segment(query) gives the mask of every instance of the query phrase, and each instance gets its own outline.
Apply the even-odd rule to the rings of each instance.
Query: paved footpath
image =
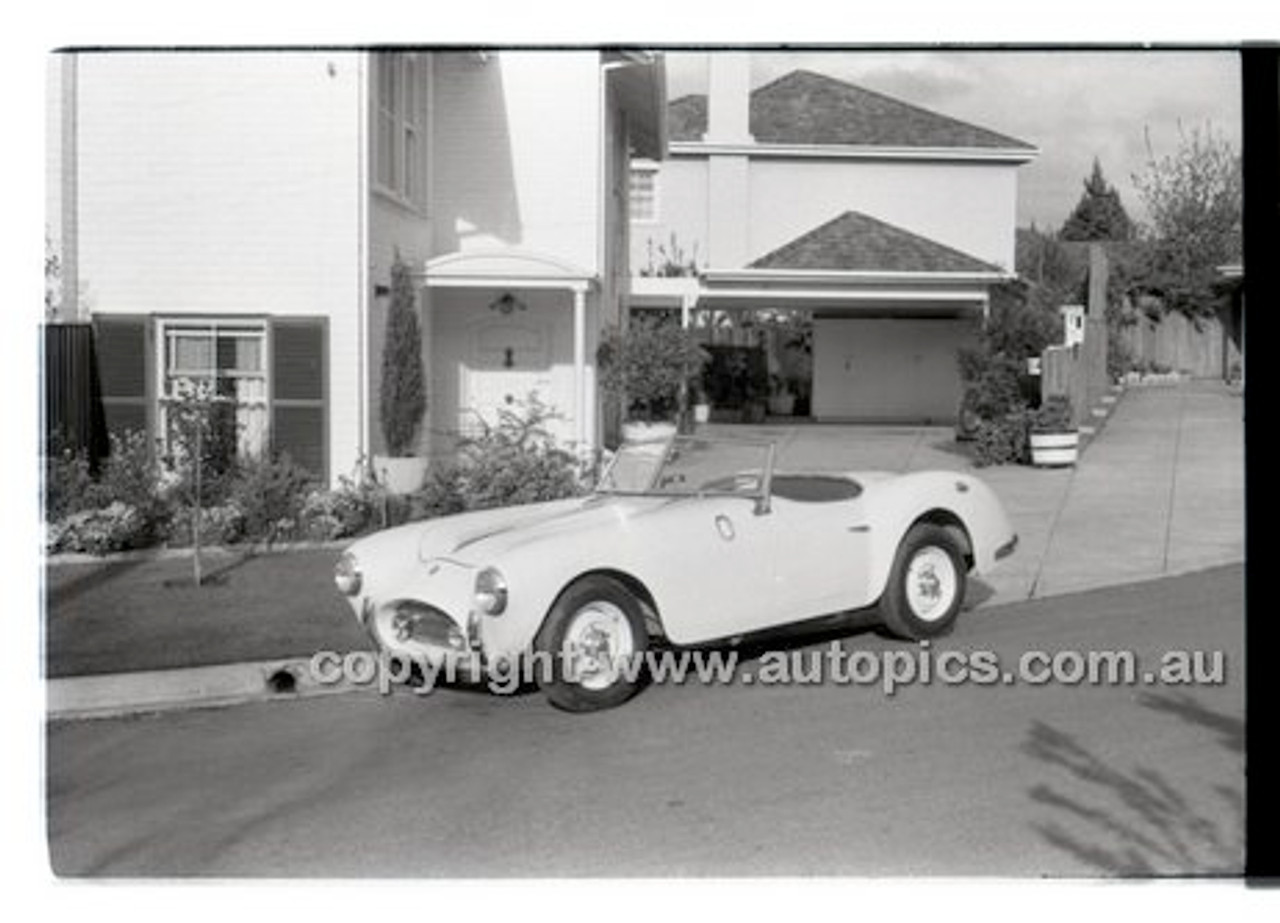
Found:
[[[1050,534],[1031,595],[1043,596],[1176,574],[1244,560],[1244,466],[1243,399],[1221,385],[1186,384],[1178,387],[1132,388],[1117,405],[1113,416],[1072,475]]]
[[[1025,466],[997,466],[979,471],[1004,502],[1021,540],[1016,555],[974,586],[969,605],[985,607],[1180,574],[1244,561],[1244,466],[1243,401],[1239,393],[1217,383],[1186,383],[1176,386],[1133,387],[1123,394],[1074,469],[1037,469]],[[763,436],[779,440],[779,463],[788,467],[833,470],[914,470],[968,467],[968,460],[957,453],[949,427],[914,427],[799,425],[731,428],[733,436]],[[289,663],[269,661],[220,667],[89,677],[48,682],[50,715],[109,714],[189,703],[215,704],[271,694],[268,680]],[[309,687],[303,671],[294,667],[298,694],[325,691]]]

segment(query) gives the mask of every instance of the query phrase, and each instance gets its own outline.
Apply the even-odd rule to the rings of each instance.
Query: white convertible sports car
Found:
[[[808,473],[775,471],[772,443],[678,436],[669,442],[627,445],[618,451],[593,493],[584,497],[445,517],[386,530],[357,541],[339,557],[335,583],[382,651],[433,664],[462,656],[476,664],[512,663],[537,653],[553,665],[535,675],[553,705],[576,712],[614,706],[630,698],[644,677],[622,667],[660,638],[672,646],[701,644],[878,604],[883,623],[892,633],[911,640],[939,636],[951,628],[962,606],[968,573],[984,573],[1015,550],[1017,539],[999,501],[984,483],[968,473]]]

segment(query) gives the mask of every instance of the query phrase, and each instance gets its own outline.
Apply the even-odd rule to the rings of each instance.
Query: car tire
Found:
[[[965,596],[967,570],[958,540],[948,529],[928,523],[917,523],[910,528],[899,545],[886,587],[880,601],[881,616],[886,627],[897,636],[911,641],[943,636],[952,630]]]
[[[631,698],[643,686],[645,678],[642,661],[649,642],[642,603],[626,587],[612,578],[595,575],[579,579],[560,595],[539,632],[534,647],[541,661],[534,669],[538,685],[553,706],[571,712],[586,712],[616,707]]]

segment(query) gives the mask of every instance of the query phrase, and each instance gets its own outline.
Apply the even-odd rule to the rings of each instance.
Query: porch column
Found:
[[[587,409],[588,405],[586,363],[586,287],[576,286],[572,289],[573,295],[573,339],[574,361],[574,434],[578,452],[584,452],[587,444]]]
[[[689,329],[691,322],[691,313],[696,299],[695,295],[684,294],[681,298],[681,320],[682,328]]]

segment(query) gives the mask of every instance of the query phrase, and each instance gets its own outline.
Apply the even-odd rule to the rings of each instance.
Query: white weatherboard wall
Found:
[[[329,318],[329,462],[334,476],[352,471],[359,446],[358,403],[359,208],[365,190],[360,155],[362,104],[358,54],[347,52],[152,53],[79,54],[78,111],[80,278],[90,310],[99,313],[183,315],[303,315]]]
[[[1010,270],[1014,267],[1016,218],[1016,165],[862,161],[797,161],[758,158],[752,162],[750,177],[750,258],[756,259],[848,210],[855,210]]]
[[[813,416],[820,420],[951,423],[955,420],[961,393],[956,350],[978,332],[978,319],[919,318],[911,319],[849,318],[817,318],[814,322],[813,353]]]
[[[1014,266],[1017,186],[1017,168],[1014,164],[764,157],[751,157],[747,168],[746,201],[714,214],[710,203],[717,200],[711,184],[722,171],[711,170],[708,157],[676,155],[663,162],[658,171],[658,221],[633,225],[632,264],[643,269],[648,259],[646,240],[667,245],[673,232],[688,254],[696,242],[699,262],[720,269],[739,268],[848,211],[858,211],[949,246],[990,263],[1008,268]],[[742,237],[745,224],[745,243],[725,248],[711,237],[728,235],[734,243]],[[720,253],[733,254],[736,262],[707,258]]]
[[[434,234],[436,254],[517,247],[542,253],[591,272],[600,272],[600,158],[602,139],[599,52],[517,52],[505,51],[482,58],[472,53],[437,54],[434,123]]]
[[[653,263],[661,262],[659,246],[666,248],[670,257],[672,232],[676,235],[676,244],[682,249],[685,261],[696,258],[699,266],[706,266],[709,252],[708,222],[709,168],[707,158],[666,159],[656,171],[657,197],[657,220],[649,222],[633,222],[631,228],[631,268],[637,273]]]

